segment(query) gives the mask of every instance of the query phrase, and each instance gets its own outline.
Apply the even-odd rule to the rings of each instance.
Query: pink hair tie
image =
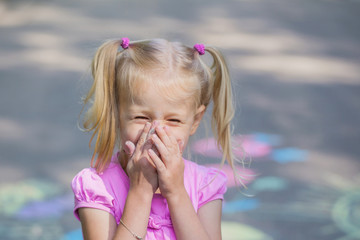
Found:
[[[122,41],[121,45],[123,49],[127,49],[129,46],[129,39],[127,38],[123,38],[121,39]]]
[[[200,55],[204,55],[205,53],[205,48],[203,44],[196,44],[195,43],[194,48]]]

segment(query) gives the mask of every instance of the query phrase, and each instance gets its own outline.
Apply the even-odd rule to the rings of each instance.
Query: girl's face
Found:
[[[120,125],[121,143],[124,150],[126,140],[127,141],[131,141],[136,145],[146,122],[154,123],[156,121],[159,126],[167,126],[170,130],[171,134],[178,140],[183,142],[183,148],[185,147],[188,141],[189,137],[195,133],[205,111],[205,106],[201,106],[195,110],[193,100],[184,100],[175,102],[171,101],[157,92],[154,86],[148,86],[147,88],[140,92],[133,102],[129,101],[121,105],[120,114]]]

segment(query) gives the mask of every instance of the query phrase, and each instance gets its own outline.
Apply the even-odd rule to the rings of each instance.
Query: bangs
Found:
[[[163,68],[154,69],[143,69],[133,66],[128,66],[127,70],[120,71],[117,81],[119,85],[120,101],[129,101],[133,102],[141,101],[141,94],[150,87],[154,87],[155,91],[154,94],[158,94],[166,98],[170,102],[188,101],[190,100],[195,107],[200,106],[200,95],[201,89],[200,82],[194,74],[177,73],[171,72],[171,70]]]
[[[127,49],[118,53],[116,60],[116,79],[115,88],[118,95],[119,104],[123,101],[130,101],[141,100],[141,94],[151,86],[154,90],[154,94],[158,94],[162,96],[170,102],[189,101],[196,107],[201,106],[203,97],[208,83],[205,81],[198,60],[195,65],[193,62],[194,53],[193,49],[176,42],[171,43],[160,39],[155,40],[140,42],[135,42]]]

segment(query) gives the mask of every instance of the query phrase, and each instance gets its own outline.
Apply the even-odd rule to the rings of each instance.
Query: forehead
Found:
[[[195,109],[199,102],[199,100],[201,89],[199,85],[199,81],[193,76],[183,76],[171,75],[165,72],[166,73],[154,74],[147,74],[146,76],[142,75],[132,79],[129,87],[125,94],[127,102],[135,103],[139,105],[143,105],[151,101],[158,101],[155,99],[160,99],[162,103],[166,103],[174,106],[179,105],[183,105],[185,104],[191,106]]]
[[[170,113],[185,114],[192,113],[195,109],[196,105],[192,97],[187,96],[184,92],[172,89],[160,89],[153,85],[149,85],[136,92],[139,94],[134,95],[131,100],[128,104],[129,109],[135,110],[139,110],[139,109],[147,111],[147,110],[160,113]]]

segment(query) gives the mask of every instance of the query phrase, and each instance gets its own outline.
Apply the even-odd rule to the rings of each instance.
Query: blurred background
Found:
[[[127,37],[131,39],[160,38],[183,42],[191,46],[196,43],[218,46],[225,54],[229,63],[236,98],[237,112],[234,121],[234,140],[242,145],[252,161],[250,168],[239,170],[246,178],[248,190],[235,187],[228,167],[224,167],[230,178],[223,208],[223,239],[268,240],[308,239],[325,240],[345,240],[360,239],[360,4],[359,0],[200,0],[196,1],[152,0],[116,0],[41,1],[1,0],[0,5],[0,239],[50,239],[73,240],[82,239],[80,224],[72,215],[73,199],[70,183],[75,173],[90,165],[89,134],[83,133],[77,127],[78,115],[81,109],[80,98],[90,86],[89,65],[95,50],[105,39]],[[193,158],[201,164],[217,166],[220,160],[210,134],[206,135],[204,126],[190,143]]]

